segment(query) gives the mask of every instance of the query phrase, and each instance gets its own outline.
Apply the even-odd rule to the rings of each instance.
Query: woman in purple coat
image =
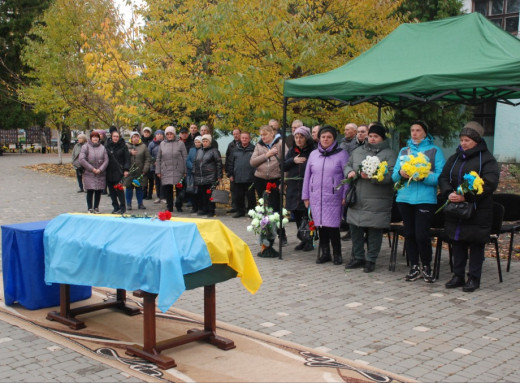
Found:
[[[106,169],[108,165],[108,155],[103,145],[101,145],[100,138],[100,134],[96,131],[92,131],[90,135],[90,139],[82,148],[79,157],[79,163],[84,168],[83,179],[83,185],[87,192],[87,205],[89,213],[99,213],[99,205],[102,191],[106,188]]]
[[[337,130],[329,125],[323,125],[318,132],[319,143],[318,148],[311,153],[308,160],[303,183],[302,198],[306,207],[310,206],[314,224],[318,228],[320,240],[319,244],[320,248],[316,262],[318,265],[332,260],[330,248],[331,242],[333,251],[333,264],[338,265],[342,264],[340,234],[339,230],[346,189],[344,184],[338,191],[337,188],[343,179],[343,169],[349,158],[348,153],[340,148],[336,140],[337,136]]]

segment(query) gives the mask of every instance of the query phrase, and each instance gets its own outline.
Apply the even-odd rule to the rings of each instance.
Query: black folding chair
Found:
[[[506,271],[509,272],[511,263],[514,244],[514,237],[515,233],[520,231],[520,195],[504,193],[498,193],[493,195],[493,200],[496,202],[501,204],[504,208],[504,215],[502,227],[500,233],[501,234],[510,233],[509,251]]]

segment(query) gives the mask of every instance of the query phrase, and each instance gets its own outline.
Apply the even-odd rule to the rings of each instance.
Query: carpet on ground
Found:
[[[126,346],[135,344],[143,345],[143,315],[129,316],[112,308],[77,316],[86,322],[87,328],[80,330],[71,330],[67,326],[46,319],[47,312],[60,308],[48,308],[37,310],[28,310],[19,305],[6,306],[1,296],[0,319],[20,327],[68,348],[105,363],[146,381],[201,382],[359,382],[407,382],[412,380],[367,365],[328,354],[271,336],[219,322],[217,306],[217,334],[234,341],[236,348],[226,352],[202,341],[187,344],[161,352],[176,360],[177,367],[166,370],[160,369],[153,363],[125,354]],[[165,313],[158,311],[156,321],[157,341],[186,334],[189,329],[203,328],[203,316],[172,307]],[[92,298],[74,303],[70,307],[98,303],[114,296],[115,290],[94,287]],[[142,308],[142,300],[128,293],[128,303]]]

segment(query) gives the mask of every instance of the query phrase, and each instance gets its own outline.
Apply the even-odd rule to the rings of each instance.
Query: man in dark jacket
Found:
[[[229,169],[228,174],[230,181],[234,183],[234,189],[236,197],[236,212],[233,216],[233,218],[237,218],[244,217],[247,210],[255,208],[255,190],[253,186],[255,168],[250,165],[250,159],[254,151],[254,147],[250,142],[250,133],[246,132],[242,132],[240,135],[240,145],[236,146],[228,159],[226,156],[226,167],[229,161]],[[245,200],[247,197],[247,207],[246,209]]]
[[[230,159],[232,155],[233,150],[237,147],[241,145],[240,135],[241,133],[240,129],[237,128],[232,131],[233,137],[233,141],[230,142],[227,148],[225,156],[225,163],[224,167],[228,178],[232,172],[232,169],[230,169]],[[232,202],[231,209],[226,212],[229,213],[237,213],[236,198],[236,193],[234,187],[234,182],[230,180],[230,190]]]

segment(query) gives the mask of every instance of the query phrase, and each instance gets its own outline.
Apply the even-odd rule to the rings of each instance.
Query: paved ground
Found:
[[[366,274],[359,270],[345,272],[343,266],[315,265],[315,254],[293,252],[295,228],[292,223],[289,229],[289,246],[285,248],[284,260],[256,258],[264,283],[254,297],[242,288],[238,279],[219,285],[217,291],[217,314],[219,320],[281,338],[423,381],[471,382],[520,381],[519,363],[520,359],[520,264],[514,261],[510,273],[504,273],[504,282],[499,284],[495,259],[485,261],[481,289],[469,294],[458,290],[446,290],[443,286],[450,276],[446,250],[443,255],[440,281],[430,285],[420,281],[406,283],[403,278],[407,271],[405,259],[399,256],[396,272],[388,271],[389,249],[385,241],[375,273]],[[0,224],[34,221],[52,218],[61,213],[87,210],[83,194],[77,194],[75,179],[36,173],[23,168],[23,165],[57,161],[56,155],[11,154],[0,157]],[[46,365],[72,360],[64,366],[66,377],[49,372],[37,376],[39,381],[83,381],[85,368],[103,369],[101,381],[137,381],[80,354],[67,357],[68,352],[54,351],[53,344],[22,329],[0,322],[0,381],[35,381],[31,358],[27,363],[3,355],[5,348],[20,355],[33,354],[48,361]],[[254,236],[245,230],[248,218],[233,219],[219,209],[216,216],[246,241],[254,253],[258,250]],[[175,306],[202,315],[202,288],[184,293]],[[109,213],[112,209],[107,197],[103,196],[100,211]],[[149,212],[157,212],[159,207],[146,200]],[[350,242],[342,242],[344,256],[350,252]],[[178,216],[190,216],[187,212]]]

